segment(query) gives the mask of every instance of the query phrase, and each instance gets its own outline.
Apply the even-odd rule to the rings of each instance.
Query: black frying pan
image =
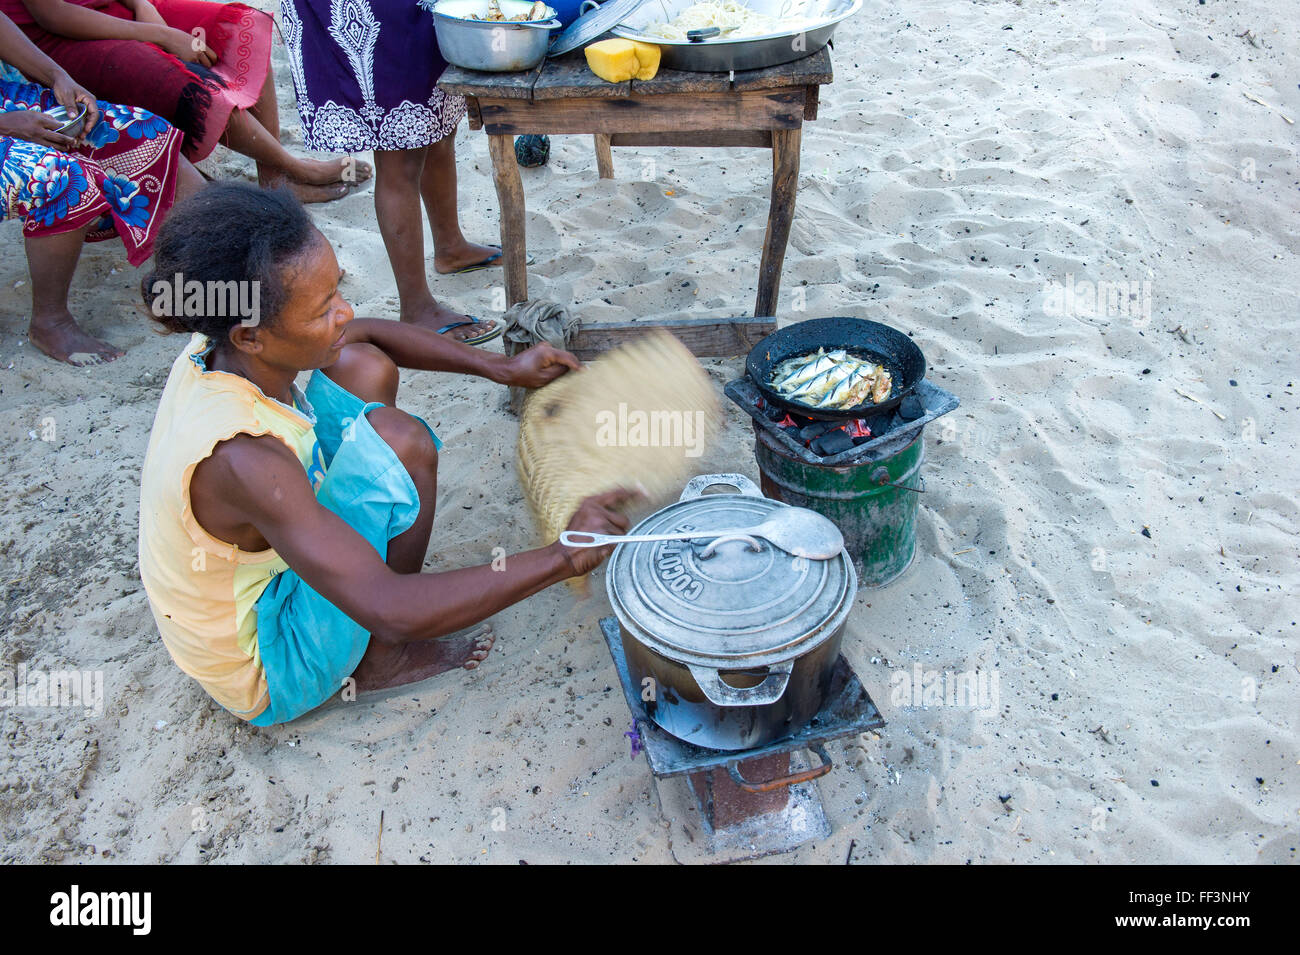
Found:
[[[846,317],[830,317],[802,321],[777,331],[763,339],[750,351],[745,368],[765,400],[794,414],[809,418],[831,420],[866,418],[893,411],[926,375],[926,361],[921,351],[907,334],[879,323]],[[815,352],[820,348],[830,351],[841,348],[856,356],[869,359],[884,366],[891,375],[893,386],[889,397],[878,405],[870,401],[849,410],[818,409],[784,397],[769,386],[773,368],[789,358]]]

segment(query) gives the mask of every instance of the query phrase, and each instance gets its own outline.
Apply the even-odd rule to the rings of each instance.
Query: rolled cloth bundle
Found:
[[[580,372],[571,372],[529,395],[522,408],[517,459],[519,476],[545,544],[558,538],[585,497],[618,487],[642,487],[652,498],[680,488],[715,431],[719,417],[718,400],[708,375],[691,352],[670,333],[659,331],[607,353]]]

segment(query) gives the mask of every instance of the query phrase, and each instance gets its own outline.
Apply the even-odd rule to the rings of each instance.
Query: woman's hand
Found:
[[[66,72],[60,69],[55,75],[51,88],[57,100],[68,112],[69,117],[73,117],[80,113],[82,106],[85,106],[87,111],[81,134],[76,138],[75,145],[82,145],[86,142],[89,134],[99,122],[99,113],[95,97],[88,91],[74,82]]]
[[[602,494],[586,497],[581,504],[565,530],[607,535],[625,535],[630,525],[630,518],[618,510],[643,495],[641,491],[620,487]],[[555,545],[560,548],[575,576],[585,575],[595,569],[613,550],[615,545],[611,544],[598,547],[577,548],[564,546],[557,541]]]
[[[197,37],[178,29],[164,26],[158,29],[158,37],[153,42],[165,51],[186,62],[192,62],[207,67],[215,66],[218,57],[203,41],[201,37]]]
[[[66,152],[76,148],[78,142],[71,137],[54,132],[63,124],[38,110],[14,110],[0,114],[0,135],[26,140]]]
[[[544,386],[570,370],[581,370],[582,366],[579,360],[570,352],[556,348],[546,343],[540,343],[531,347],[506,361],[505,370],[501,383],[508,385],[535,388]]]

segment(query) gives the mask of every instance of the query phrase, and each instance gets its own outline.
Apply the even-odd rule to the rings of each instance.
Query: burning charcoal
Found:
[[[899,417],[904,421],[911,421],[921,417],[925,414],[924,404],[918,396],[914,395],[908,395],[899,405],[897,411]]]
[[[869,434],[852,437],[853,446],[859,446],[871,440],[872,436]]]
[[[807,443],[811,442],[828,431],[838,426],[838,422],[834,421],[815,421],[800,429],[800,438],[803,442]]]
[[[760,407],[760,412],[768,421],[778,422],[786,417],[786,412],[782,409],[764,402]]]
[[[853,437],[843,430],[839,429],[827,433],[813,441],[810,447],[817,454],[823,456],[831,456],[847,450],[854,445]]]

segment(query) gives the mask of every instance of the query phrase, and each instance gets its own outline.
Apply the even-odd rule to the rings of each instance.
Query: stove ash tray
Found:
[[[828,765],[824,743],[882,728],[886,722],[842,654],[838,657],[826,702],[806,727],[774,742],[743,751],[719,751],[696,746],[670,735],[650,719],[641,699],[641,687],[632,682],[625,657],[619,623],[613,616],[599,620],[642,746],[655,780],[688,775],[687,785],[674,793],[672,787],[659,787],[661,808],[677,837],[670,845],[677,861],[715,863],[744,860],[790,850],[811,839],[824,839],[831,834],[814,781],[796,783],[772,793],[753,795],[736,790],[730,784],[745,768],[788,760],[790,773],[813,769],[802,751],[811,749]],[[699,820],[706,838],[697,844],[687,824],[692,817]]]

